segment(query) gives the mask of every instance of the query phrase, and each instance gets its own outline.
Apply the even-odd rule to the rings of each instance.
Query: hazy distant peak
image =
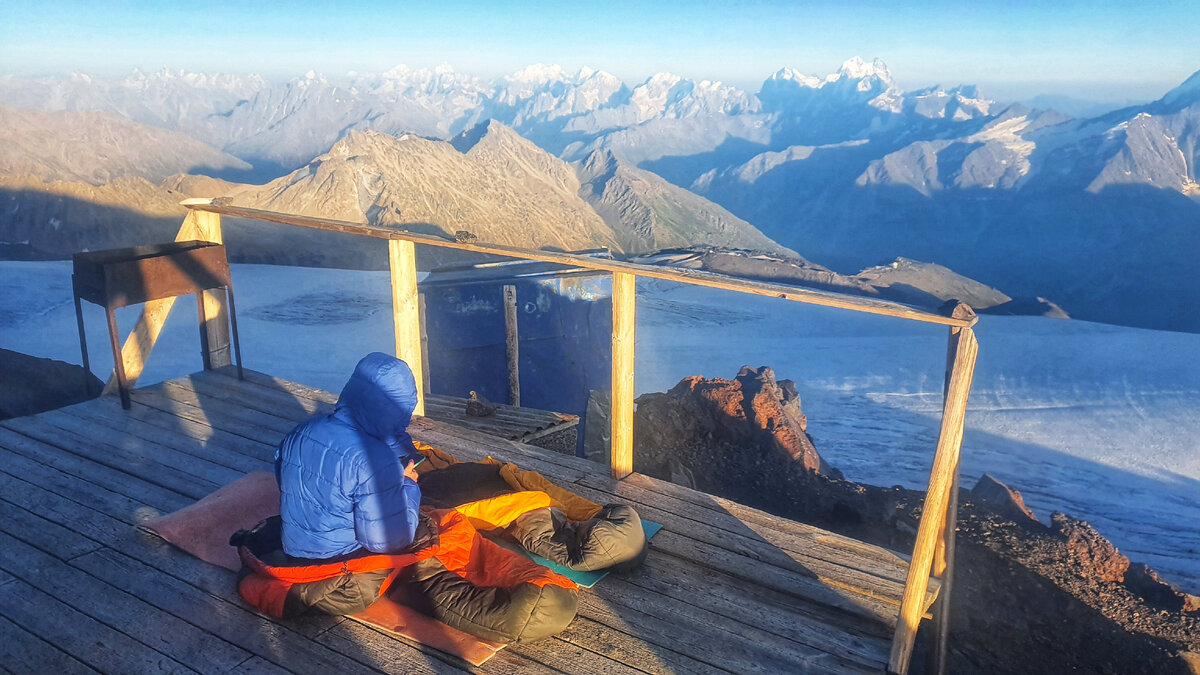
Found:
[[[565,70],[557,64],[549,65],[538,63],[526,67],[504,78],[507,82],[515,84],[543,85],[548,83],[566,81],[569,77]]]
[[[826,81],[835,81],[842,78],[861,80],[876,78],[888,85],[893,85],[892,77],[885,63],[877,57],[868,65],[860,56],[854,56],[844,62],[838,72],[826,78]]]
[[[794,82],[801,86],[815,89],[821,86],[822,80],[817,77],[804,74],[795,69],[788,67],[784,67],[772,74],[766,81],[773,82],[787,81]]]
[[[254,91],[267,86],[265,79],[258,75],[209,74],[165,67],[155,71],[149,72],[136,68],[119,81],[120,85],[141,89],[156,85],[164,85],[181,84],[199,89],[238,90]]]
[[[658,72],[646,79],[639,87],[655,90],[669,89],[683,80],[681,76],[668,72]]]
[[[1168,92],[1159,102],[1162,105],[1181,108],[1200,101],[1200,71],[1197,71],[1181,84]]]

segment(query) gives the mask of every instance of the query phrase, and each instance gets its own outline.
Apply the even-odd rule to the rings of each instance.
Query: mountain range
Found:
[[[106,81],[80,75],[32,80],[0,76],[0,104],[55,115],[108,113],[140,124],[144,139],[166,130],[209,147],[189,150],[197,165],[179,169],[232,180],[242,199],[264,205],[445,231],[470,230],[499,241],[522,233],[510,214],[534,207],[521,196],[499,198],[506,187],[554,201],[574,233],[540,234],[539,245],[571,246],[584,240],[631,254],[693,244],[795,252],[847,275],[900,258],[938,263],[1018,297],[1049,297],[1077,318],[1200,332],[1200,284],[1190,283],[1192,262],[1200,251],[1200,192],[1196,177],[1200,120],[1200,73],[1153,102],[1083,119],[989,100],[972,86],[901,91],[883,62],[853,58],[829,76],[810,76],[786,67],[767,77],[756,94],[714,82],[661,73],[631,87],[605,71],[538,65],[491,82],[443,67],[331,78],[314,73],[275,85],[257,77],[207,76],[166,71]],[[93,166],[55,167],[40,159],[21,171],[44,180],[95,181],[104,171]],[[533,142],[512,156],[484,152],[493,144],[516,151],[518,139]],[[479,220],[484,213],[494,213],[495,230]],[[175,179],[174,188],[197,185],[194,179]]]

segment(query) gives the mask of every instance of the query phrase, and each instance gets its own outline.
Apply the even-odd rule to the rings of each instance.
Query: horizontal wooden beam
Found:
[[[406,241],[433,246],[554,263],[613,273],[621,273],[788,300],[956,327],[971,327],[978,321],[973,312],[969,317],[947,316],[894,302],[772,283],[747,280],[708,272],[640,264],[615,260],[599,259],[577,254],[485,244],[467,243],[387,227],[218,204],[211,199],[188,199],[180,203],[187,208],[230,216],[385,239]]]

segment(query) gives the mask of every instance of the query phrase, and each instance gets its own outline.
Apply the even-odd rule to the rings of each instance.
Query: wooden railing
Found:
[[[396,356],[407,362],[420,382],[424,380],[415,243],[551,263],[612,273],[612,326],[611,474],[621,480],[633,471],[636,278],[659,279],[943,325],[950,329],[942,421],[932,469],[892,645],[889,671],[906,674],[931,575],[943,583],[934,617],[938,626],[936,651],[938,670],[944,670],[949,580],[952,569],[958,471],[965,412],[978,346],[972,327],[978,321],[972,309],[960,303],[946,316],[887,301],[734,278],[706,272],[645,265],[573,254],[457,241],[379,226],[229,206],[210,199],[189,199],[181,203],[189,210],[176,238],[222,242],[220,215],[286,224],[388,240]],[[148,303],[122,351],[129,386],[133,388],[173,303],[174,298]],[[223,294],[205,295],[212,366],[229,365],[229,339]],[[424,414],[424,392],[419,390],[416,414]],[[115,388],[111,379],[105,392]]]

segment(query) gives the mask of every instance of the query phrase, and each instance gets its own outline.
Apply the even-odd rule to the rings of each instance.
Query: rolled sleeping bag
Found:
[[[541,508],[521,515],[508,528],[508,532],[520,542],[523,548],[573,570],[588,571],[607,569],[618,572],[630,571],[640,565],[648,551],[645,533],[639,516],[632,507],[622,504],[607,504],[593,518],[580,522],[570,522],[558,508]]]

